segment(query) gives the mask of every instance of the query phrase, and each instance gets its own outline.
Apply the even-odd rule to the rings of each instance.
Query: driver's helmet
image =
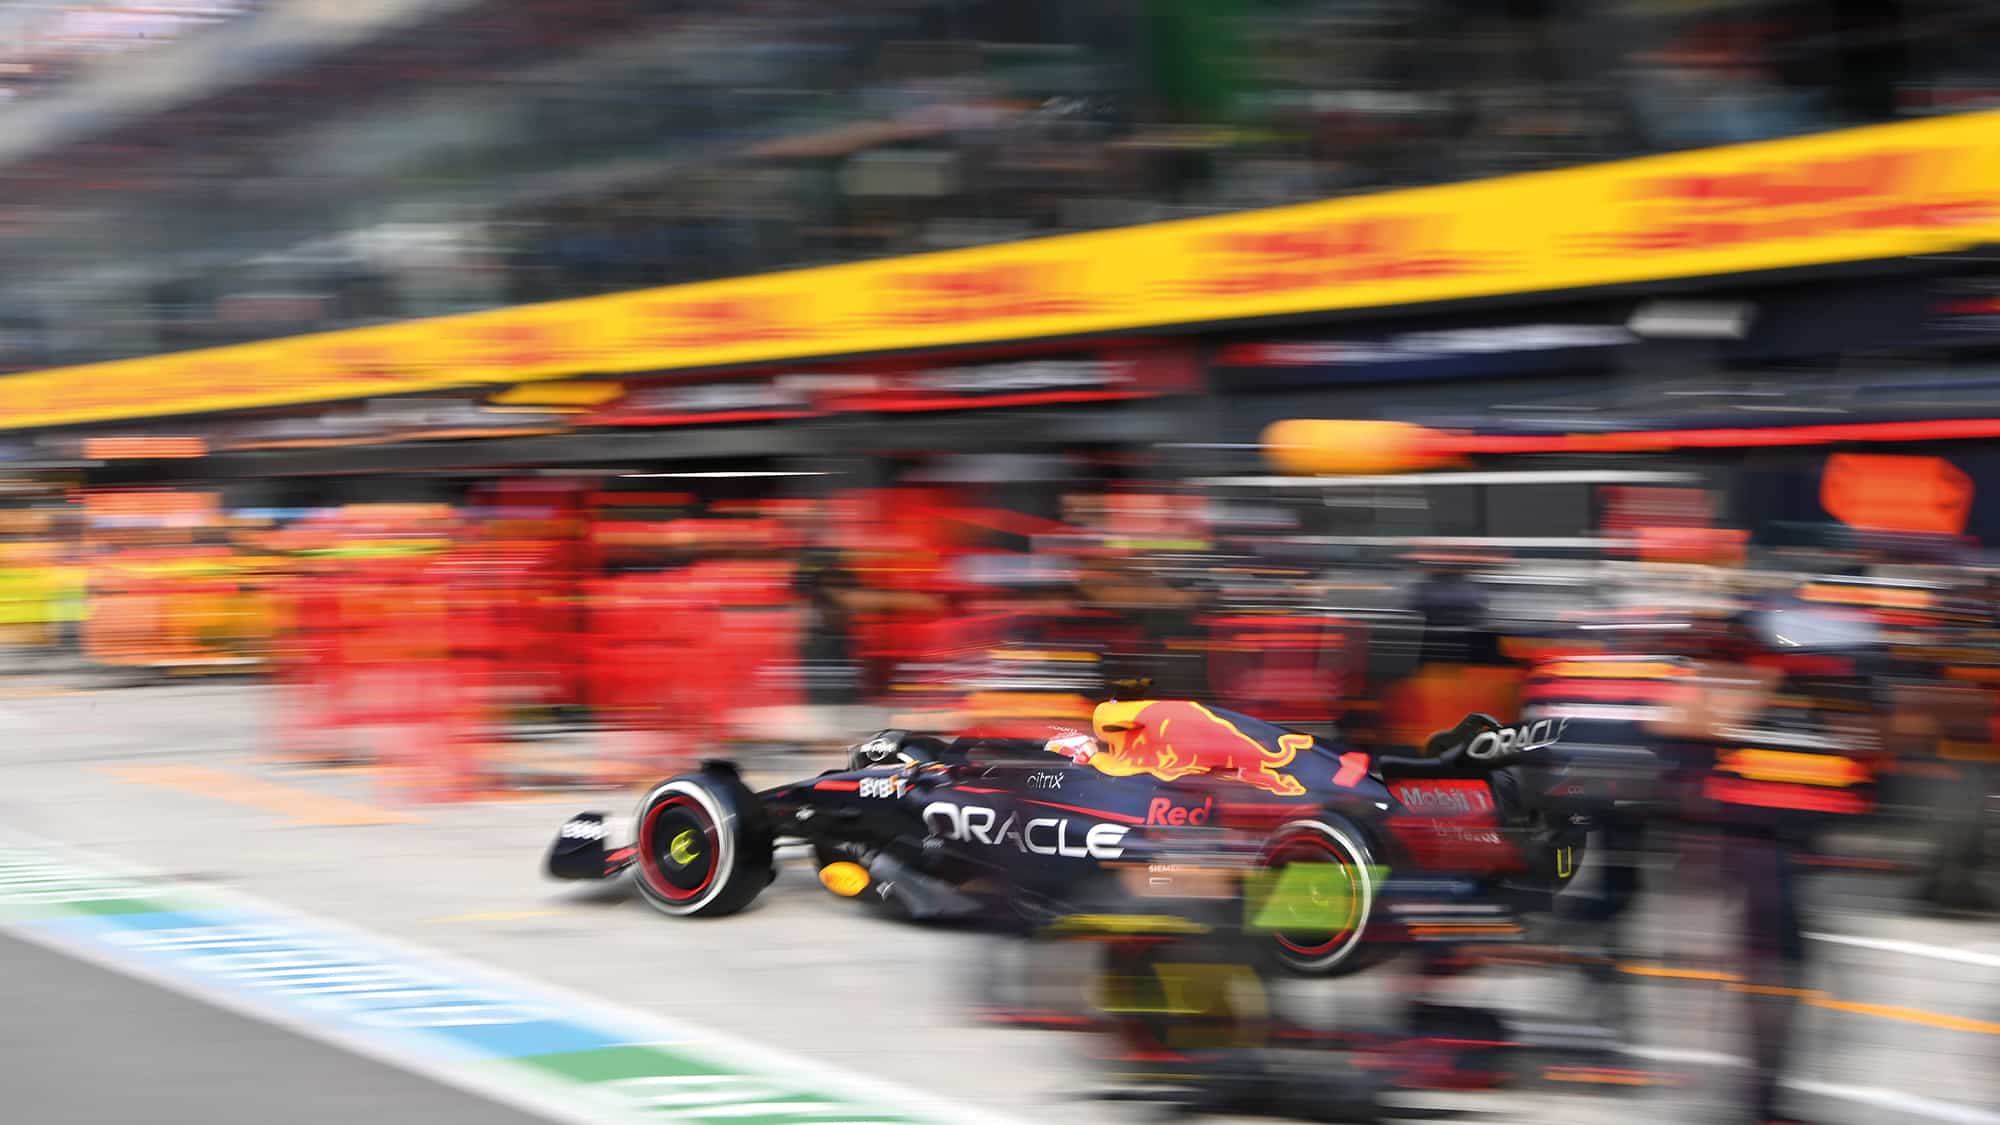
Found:
[[[1078,764],[1088,764],[1093,757],[1104,749],[1103,745],[1092,733],[1070,729],[1063,729],[1047,740],[1043,748],[1047,752],[1064,756]]]

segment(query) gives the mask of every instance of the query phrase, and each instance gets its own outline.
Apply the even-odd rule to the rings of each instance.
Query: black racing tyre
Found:
[[[716,917],[743,910],[772,880],[775,869],[771,834],[753,793],[731,775],[707,770],[671,778],[653,787],[638,806],[635,836],[634,879],[646,902],[663,913],[678,917]]]
[[[1268,931],[1272,954],[1282,967],[1299,974],[1326,977],[1350,975],[1393,955],[1393,948],[1372,939],[1368,931],[1379,890],[1377,860],[1366,835],[1346,819],[1325,813],[1286,823],[1273,832],[1259,859],[1274,874],[1272,896],[1258,912],[1259,928]],[[1296,881],[1284,879],[1283,869],[1295,864],[1312,864],[1312,869]],[[1299,916],[1296,924],[1287,924],[1287,913]],[[1335,910],[1339,916],[1328,918],[1326,910]]]

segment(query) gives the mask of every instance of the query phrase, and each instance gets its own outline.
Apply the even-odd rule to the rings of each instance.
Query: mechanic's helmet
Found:
[[[1783,675],[1792,693],[1803,697],[1842,703],[1870,702],[1886,662],[1886,642],[1880,626],[1866,614],[1815,604],[1789,595],[1764,602],[1741,615],[1738,627],[1747,644],[1754,647],[1750,661],[1775,666]]]
[[[1861,654],[1875,650],[1882,644],[1882,634],[1877,624],[1864,615],[1830,609],[1793,598],[1780,598],[1755,607],[1742,616],[1743,626],[1754,640],[1768,651],[1777,652]]]

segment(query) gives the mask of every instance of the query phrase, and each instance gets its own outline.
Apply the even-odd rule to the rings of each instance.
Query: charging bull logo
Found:
[[[1313,745],[1309,735],[1282,734],[1274,747],[1261,742],[1200,704],[1181,701],[1101,703],[1092,720],[1103,747],[1086,759],[1088,765],[1114,777],[1148,775],[1168,782],[1195,774],[1235,779],[1249,786],[1281,796],[1304,794],[1306,785],[1281,769],[1293,763],[1299,751]]]

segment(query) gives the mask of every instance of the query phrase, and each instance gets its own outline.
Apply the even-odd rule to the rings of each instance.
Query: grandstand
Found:
[[[139,355],[488,307],[1115,226],[1823,130],[1993,104],[1995,8],[1970,2],[1825,3],[1518,0],[847,0],[723,0],[706,6],[651,0],[265,0],[12,5],[0,137],[0,250],[15,267],[0,288],[0,365],[13,370]]]

